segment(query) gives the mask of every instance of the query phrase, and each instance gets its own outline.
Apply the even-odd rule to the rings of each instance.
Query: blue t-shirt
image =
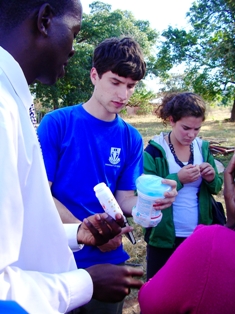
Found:
[[[138,131],[118,116],[111,122],[102,121],[89,114],[81,104],[73,106],[59,109],[47,114],[42,120],[38,129],[38,134],[42,149],[45,164],[49,181],[53,182],[52,189],[52,194],[73,213],[73,215],[82,220],[86,217],[103,211],[93,189],[94,186],[101,182],[105,182],[114,194],[116,190],[135,190],[135,179],[143,173],[143,141]],[[95,264],[104,263],[120,264],[129,258],[128,254],[124,251],[122,246],[113,251],[103,253],[98,248],[90,246],[86,246],[80,251],[74,253],[78,267],[85,268]]]
[[[1,300],[0,303],[0,313],[4,314],[25,314],[29,313],[25,311],[18,303],[14,301],[10,301],[6,300],[6,301]]]

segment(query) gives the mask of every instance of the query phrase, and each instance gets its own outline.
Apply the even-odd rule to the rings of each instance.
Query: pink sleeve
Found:
[[[191,312],[193,308],[195,308],[199,302],[210,265],[210,258],[211,242],[214,234],[213,229],[205,235],[203,229],[209,227],[203,227],[199,226],[196,230],[176,251],[171,257],[163,268],[150,280],[143,286],[139,292],[139,301],[142,314],[181,313]]]

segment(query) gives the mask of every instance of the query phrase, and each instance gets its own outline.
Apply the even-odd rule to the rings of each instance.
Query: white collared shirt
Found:
[[[93,285],[90,275],[84,270],[77,270],[72,252],[68,246],[68,240],[76,248],[76,232],[78,225],[66,226],[66,233],[52,198],[44,166],[40,148],[34,128],[29,117],[29,108],[32,103],[32,98],[24,75],[19,65],[10,54],[0,47],[0,224],[0,299],[7,300],[14,300],[30,313],[37,314],[64,313],[85,303],[91,299],[93,291]],[[69,240],[66,235],[73,233]]]

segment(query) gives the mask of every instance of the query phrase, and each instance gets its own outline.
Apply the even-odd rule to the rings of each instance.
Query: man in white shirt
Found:
[[[82,224],[75,224],[63,225],[61,221],[52,198],[45,171],[40,147],[28,113],[33,100],[27,86],[38,80],[46,84],[52,84],[66,73],[64,69],[69,59],[74,53],[72,45],[76,35],[80,30],[82,14],[82,8],[79,0],[26,0],[22,1],[4,0],[0,3],[0,187],[0,288],[0,299],[17,301],[28,313],[65,313],[88,302],[92,297],[102,301],[116,302],[124,298],[129,292],[132,287],[139,288],[143,283],[132,276],[142,276],[142,270],[126,266],[122,267],[108,264],[92,266],[85,270],[77,269],[71,249],[80,250],[81,244],[94,245],[101,245],[116,235],[121,232],[122,217],[118,215],[116,221],[106,214],[91,216],[84,220]],[[127,227],[124,231],[130,231]]]

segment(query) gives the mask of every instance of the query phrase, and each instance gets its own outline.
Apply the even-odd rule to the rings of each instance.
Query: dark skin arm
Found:
[[[226,207],[227,217],[227,221],[226,225],[232,229],[235,225],[235,184],[234,180],[235,176],[235,154],[234,154],[224,172],[224,196]]]
[[[135,268],[130,266],[123,266],[108,264],[98,264],[100,265],[95,265],[88,268],[86,270],[90,275],[92,279],[94,287],[93,298],[103,302],[119,302],[125,298],[130,292],[130,288],[139,289],[143,285],[142,281],[132,276],[139,277],[143,275],[143,270],[139,268]]]
[[[122,214],[116,214],[116,221],[110,216],[106,213],[96,214],[84,219],[78,230],[77,238],[78,244],[93,245],[98,246],[107,243],[109,240],[122,233],[128,232],[133,230],[133,228],[129,226],[122,228],[124,224],[124,220]]]
[[[86,218],[83,222],[79,229],[77,241],[81,244],[101,246],[102,249],[103,245],[107,243],[106,249],[102,251],[109,251],[114,249],[120,246],[122,238],[122,234],[128,233],[134,229],[131,227],[124,227],[124,221],[122,215],[116,215],[116,221],[110,218],[110,216],[105,213],[101,213]],[[63,223],[81,223],[81,221],[74,216],[62,203],[55,198],[53,198],[58,211],[60,215],[61,219]],[[52,182],[49,181],[50,188],[52,186]],[[123,227],[121,230],[119,226]]]

